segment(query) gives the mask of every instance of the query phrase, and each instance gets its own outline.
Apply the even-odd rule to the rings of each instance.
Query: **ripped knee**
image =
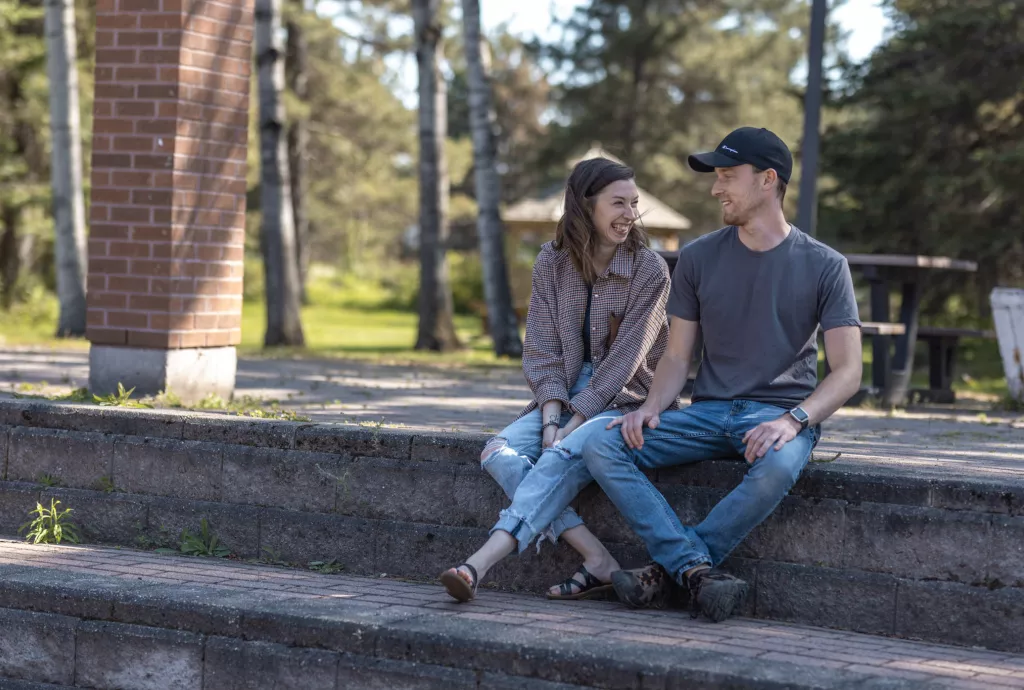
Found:
[[[500,437],[494,437],[487,442],[480,456],[480,461],[482,465],[485,462],[493,455],[507,446],[507,439]]]

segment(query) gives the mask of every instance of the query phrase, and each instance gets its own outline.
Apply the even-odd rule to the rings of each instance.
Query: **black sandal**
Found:
[[[473,566],[467,563],[464,563],[454,568],[451,568],[443,572],[439,578],[441,582],[445,587],[448,594],[460,602],[466,602],[472,600],[475,596],[477,588],[478,580],[477,572]],[[468,570],[472,578],[472,582],[467,582],[465,578],[459,571],[459,568],[464,568]]]
[[[588,598],[614,590],[612,583],[603,583],[592,575],[582,564],[576,573],[558,585],[559,589],[559,594],[547,593],[547,599],[553,599],[576,600]],[[583,583],[576,579],[577,575],[583,575]],[[574,586],[580,589],[573,594]]]

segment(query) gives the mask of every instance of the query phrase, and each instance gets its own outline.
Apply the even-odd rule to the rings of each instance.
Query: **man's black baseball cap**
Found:
[[[781,180],[788,184],[792,171],[792,154],[784,142],[772,132],[764,128],[742,127],[733,131],[724,138],[715,151],[689,155],[688,162],[690,167],[699,172],[713,172],[716,167],[733,167],[744,164],[750,164],[762,170],[770,168],[774,169]]]

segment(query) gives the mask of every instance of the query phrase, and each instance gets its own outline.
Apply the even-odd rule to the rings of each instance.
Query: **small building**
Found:
[[[562,216],[564,200],[564,183],[555,188],[545,190],[536,196],[525,198],[509,206],[502,214],[506,232],[510,237],[532,244],[539,244],[554,237],[554,226]],[[641,221],[650,236],[652,249],[674,251],[679,248],[679,236],[691,228],[691,221],[638,186],[639,190]],[[623,162],[596,144],[582,156],[569,162],[570,168],[580,161],[600,157],[621,163]]]

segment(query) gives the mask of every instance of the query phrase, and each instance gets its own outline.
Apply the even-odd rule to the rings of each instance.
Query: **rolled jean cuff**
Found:
[[[518,553],[523,553],[537,535],[537,533],[525,518],[506,509],[501,511],[498,520],[488,534],[492,535],[495,531],[502,530],[508,533],[518,541]]]
[[[556,542],[565,531],[584,524],[582,519],[578,515],[572,508],[566,508],[551,524],[549,528],[544,532],[550,541]]]

